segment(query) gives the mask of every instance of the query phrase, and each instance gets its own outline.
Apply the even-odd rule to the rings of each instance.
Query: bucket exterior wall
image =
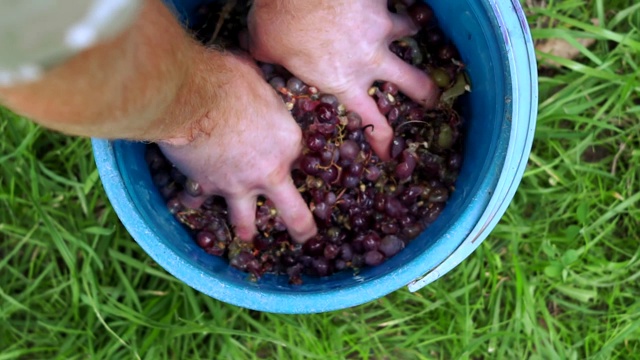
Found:
[[[458,47],[471,77],[473,91],[464,98],[466,129],[463,167],[454,192],[440,218],[399,254],[377,267],[366,269],[355,275],[346,271],[326,278],[307,278],[302,286],[289,286],[286,276],[267,275],[257,283],[247,282],[245,274],[229,267],[225,261],[204,253],[166,209],[164,202],[154,187],[144,159],[144,144],[134,142],[93,139],[94,155],[103,185],[116,212],[127,229],[138,243],[158,264],[191,287],[224,302],[261,311],[284,313],[311,313],[335,310],[366,303],[408,285],[412,292],[441,277],[471,254],[489,234],[504,213],[515,193],[527,163],[533,139],[537,107],[537,80],[535,56],[527,23],[518,1],[454,0],[430,2],[444,31]],[[176,1],[175,11],[185,20],[194,13],[196,0]]]

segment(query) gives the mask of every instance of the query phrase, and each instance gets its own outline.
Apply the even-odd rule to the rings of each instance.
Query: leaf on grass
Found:
[[[562,274],[562,272],[564,268],[560,263],[555,262],[550,265],[546,266],[544,269],[544,274],[549,277],[552,278],[560,278]]]
[[[535,47],[537,51],[547,54],[566,59],[572,60],[580,55],[580,50],[563,38],[548,38],[550,39],[545,39],[538,42]],[[597,39],[591,38],[579,38],[575,40],[583,46],[587,48],[595,43]],[[552,67],[560,67],[559,63],[550,59],[539,59],[541,66]],[[592,23],[597,27],[599,23],[597,19],[592,19]]]
[[[557,285],[556,290],[565,295],[578,301],[585,302],[589,302],[597,296],[597,292],[594,290],[589,290],[576,288],[569,286],[561,285]]]

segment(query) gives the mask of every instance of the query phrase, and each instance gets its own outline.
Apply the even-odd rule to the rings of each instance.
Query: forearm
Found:
[[[0,89],[0,98],[5,105],[43,125],[70,134],[88,136],[153,140],[172,136],[203,114],[204,105],[220,100],[211,86],[202,86],[205,71],[223,81],[230,76],[228,66],[222,61],[208,62],[223,54],[205,54],[206,50],[189,37],[170,13],[159,0],[147,0],[137,21],[128,29],[118,36],[82,52],[76,56],[48,72],[36,82]]]

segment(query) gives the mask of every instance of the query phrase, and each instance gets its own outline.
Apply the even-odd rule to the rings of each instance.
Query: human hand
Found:
[[[393,41],[416,33],[419,29],[408,16],[391,13],[387,8],[387,0],[357,0],[340,2],[325,0],[312,1],[300,0],[256,0],[249,16],[250,51],[257,60],[282,65],[305,82],[320,88],[323,92],[332,93],[350,110],[362,115],[364,125],[370,125],[367,135],[374,151],[383,159],[390,159],[389,151],[393,133],[385,118],[379,111],[375,101],[367,93],[374,80],[388,81],[396,84],[400,90],[415,101],[428,107],[435,107],[439,94],[438,88],[428,76],[418,69],[404,62],[389,50],[389,44]]]
[[[300,154],[302,133],[278,96],[263,79],[258,70],[250,61],[235,55],[225,54],[214,61],[227,61],[235,76],[225,84],[213,83],[203,86],[217,92],[227,93],[226,100],[207,111],[203,118],[185,128],[179,135],[158,142],[163,152],[186,176],[200,184],[203,193],[195,198],[182,193],[181,199],[186,206],[197,207],[211,194],[224,196],[229,209],[230,221],[234,226],[236,235],[243,240],[251,240],[256,233],[255,218],[257,197],[262,194],[273,201],[280,217],[286,225],[291,236],[298,242],[303,242],[314,235],[317,230],[311,213],[290,177],[291,166]]]

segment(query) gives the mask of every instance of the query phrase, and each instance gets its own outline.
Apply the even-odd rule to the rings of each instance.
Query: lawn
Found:
[[[154,264],[125,231],[105,196],[94,165],[89,141],[47,131],[2,109],[0,115],[0,359],[276,359],[522,359],[640,359],[640,125],[640,5],[631,0],[550,1],[546,9],[528,7],[529,19],[535,39],[562,38],[577,46],[581,53],[573,59],[555,58],[561,68],[541,69],[539,117],[535,143],[524,179],[508,211],[491,235],[471,257],[442,279],[414,294],[404,289],[366,305],[325,314],[290,316],[259,313],[224,304],[194,291]],[[591,47],[581,46],[577,39],[596,39]]]

